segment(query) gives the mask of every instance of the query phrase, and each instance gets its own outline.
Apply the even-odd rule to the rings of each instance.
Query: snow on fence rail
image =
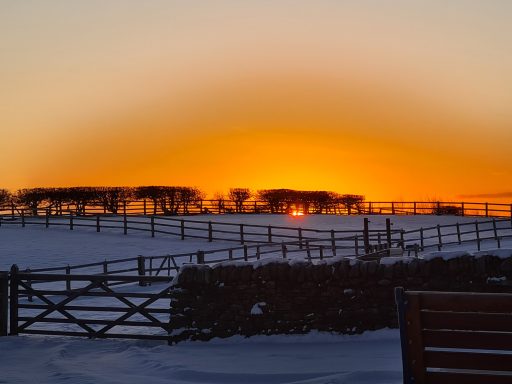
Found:
[[[333,202],[320,207],[308,208],[299,202],[283,204],[281,208],[276,211],[268,202],[247,200],[240,204],[226,199],[220,205],[218,200],[199,200],[189,204],[177,206],[170,211],[167,207],[165,208],[149,199],[121,201],[108,207],[96,202],[86,203],[78,205],[64,203],[34,207],[21,206],[14,203],[0,206],[0,216],[9,216],[14,217],[24,212],[28,215],[44,215],[47,211],[52,215],[65,215],[71,213],[78,215],[104,215],[111,214],[140,215],[179,215],[243,213],[252,214],[265,213],[286,214],[296,210],[306,213],[320,214],[355,215],[448,215],[494,217],[512,217],[512,204],[508,203],[444,201],[415,201],[411,202],[377,201],[366,201],[349,204],[341,202]]]

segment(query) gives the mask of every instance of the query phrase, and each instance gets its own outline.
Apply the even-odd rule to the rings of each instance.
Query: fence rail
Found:
[[[71,214],[85,216],[90,215],[94,216],[114,214],[154,216],[175,215],[219,214],[230,214],[234,213],[249,214],[288,214],[296,211],[306,214],[363,215],[446,215],[496,217],[512,217],[512,203],[472,202],[450,201],[414,201],[410,202],[396,201],[366,201],[350,204],[339,202],[333,202],[317,207],[312,207],[301,202],[283,203],[277,208],[264,201],[245,201],[239,205],[235,201],[225,200],[221,203],[217,200],[199,200],[192,203],[183,204],[170,209],[158,202],[149,199],[120,201],[117,205],[107,207],[95,202],[78,205],[61,203],[48,205],[41,204],[37,207],[33,207],[11,204],[0,206],[0,216],[7,217],[21,215],[24,211],[27,216],[45,215],[48,211],[50,215],[61,216]]]

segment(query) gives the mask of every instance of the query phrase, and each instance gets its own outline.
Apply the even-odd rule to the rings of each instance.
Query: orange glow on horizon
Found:
[[[233,2],[221,0],[194,6],[184,2],[114,2],[58,2],[30,4],[30,12],[19,2],[0,6],[3,55],[0,71],[4,76],[0,93],[0,132],[3,144],[0,154],[0,188],[91,185],[96,186],[182,185],[199,187],[210,197],[236,186],[255,190],[277,188],[332,191],[344,194],[360,194],[373,201],[451,200],[512,202],[512,128],[512,54],[508,39],[512,32],[508,17],[512,8],[507,2],[454,2],[448,7],[442,2],[408,2],[398,5],[352,1],[338,2],[320,0],[314,3],[298,0],[292,8],[285,2]]]

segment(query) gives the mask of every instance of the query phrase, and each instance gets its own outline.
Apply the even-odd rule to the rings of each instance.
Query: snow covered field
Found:
[[[401,358],[398,330],[382,330],[357,336],[347,336],[313,333],[301,336],[258,336],[247,339],[235,337],[229,339],[206,342],[185,342],[171,347],[161,343],[101,340],[87,340],[70,338],[23,336],[0,338],[0,382],[12,384],[22,383],[111,384],[168,383],[179,384],[208,383],[229,384],[271,384],[276,383],[341,384],[401,384]]]
[[[193,239],[179,240],[179,236],[158,234],[153,239],[148,232],[130,231],[126,236],[122,234],[122,228],[104,229],[98,234],[94,228],[78,227],[71,231],[63,226],[55,226],[47,229],[42,225],[29,225],[23,229],[18,225],[3,225],[0,229],[0,269],[9,269],[15,262],[21,269],[72,265],[138,256],[154,256],[223,248],[236,247],[237,243],[217,240],[211,243],[202,239]],[[204,215],[191,217],[192,220],[279,226],[308,228],[326,230],[363,230],[363,216],[312,215],[299,217],[285,215]],[[431,227],[438,224],[473,223],[478,219],[467,217],[436,216],[391,216],[394,229],[412,230],[422,227]],[[387,216],[370,216],[370,229],[384,230]],[[476,251],[476,244],[463,244],[462,250]],[[483,249],[496,248],[496,242],[483,243]],[[502,245],[512,245],[512,240],[508,239]],[[478,221],[486,221],[484,217]]]
[[[281,336],[259,336],[246,339],[237,337],[207,342],[186,342],[169,347],[162,342],[97,340],[57,337],[23,336],[0,338],[0,383],[141,383],[293,383],[330,384],[353,383],[401,384],[401,362],[399,336],[397,330],[382,330],[357,336],[347,336],[313,333],[307,335]],[[145,255],[155,255],[230,247],[234,243],[188,239],[182,241],[173,236],[158,236],[154,238],[143,232],[132,232],[125,236],[117,228],[97,233],[89,228],[78,228],[72,231],[63,227],[30,226],[25,228],[3,225],[0,229],[0,269],[7,270],[15,262],[21,267],[47,267]],[[311,216],[296,218],[278,215],[219,216],[193,217],[197,219],[291,226],[324,229],[362,229],[363,218],[355,216]],[[407,229],[459,222],[474,222],[475,218],[424,216],[400,216],[392,218],[395,227]],[[385,217],[372,216],[371,229],[384,228]],[[475,246],[468,244],[459,249],[475,250]],[[489,248],[495,248],[495,244],[489,244]]]

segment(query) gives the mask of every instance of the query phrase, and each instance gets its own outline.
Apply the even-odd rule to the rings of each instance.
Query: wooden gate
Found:
[[[149,276],[144,277],[145,287],[139,287],[140,276],[84,275],[54,274],[42,274],[19,272],[15,265],[10,272],[9,335],[28,334],[78,336],[93,338],[117,338],[169,340],[170,293],[171,287],[169,277]],[[66,289],[72,280],[73,289]]]

